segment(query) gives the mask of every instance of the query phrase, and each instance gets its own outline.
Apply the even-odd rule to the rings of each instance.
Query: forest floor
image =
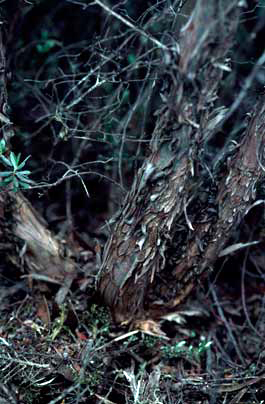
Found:
[[[158,334],[114,326],[108,312],[95,292],[93,281],[84,275],[76,280],[65,304],[58,307],[54,298],[58,286],[34,281],[20,273],[18,268],[2,268],[0,292],[1,303],[0,328],[0,402],[27,404],[38,402],[54,404],[59,403],[142,403],[262,403],[265,396],[264,386],[265,372],[264,343],[264,285],[258,276],[264,258],[258,256],[251,265],[251,255],[247,252],[220,262],[210,278],[193,293],[182,307],[162,318],[157,326]]]
[[[169,1],[157,1],[148,9],[152,2],[125,1],[124,15],[147,28],[152,34],[151,41],[132,35],[130,29],[127,36],[123,19],[114,20],[97,5],[80,7],[82,2],[74,1],[57,2],[45,0],[36,2],[5,2],[5,20],[1,22],[6,30],[8,94],[16,135],[12,139],[12,150],[23,155],[37,185],[35,189],[25,191],[25,195],[59,241],[72,232],[81,248],[77,274],[63,305],[57,305],[55,297],[61,284],[33,279],[28,273],[24,255],[27,245],[16,252],[12,242],[1,239],[0,260],[0,404],[76,404],[80,403],[125,404],[152,404],[201,403],[206,404],[265,403],[265,303],[264,206],[265,194],[258,196],[259,207],[250,201],[252,218],[244,218],[232,242],[237,243],[258,240],[258,244],[229,254],[217,260],[211,273],[189,296],[186,302],[158,320],[147,318],[141,328],[115,325],[96,290],[97,264],[93,238],[99,227],[115,214],[145,156],[145,142],[151,138],[157,113],[175,94],[170,92],[178,76],[179,68],[177,58],[169,70],[167,53],[160,59],[152,38],[176,40],[171,31],[179,9],[174,13]],[[257,69],[265,63],[261,56],[264,51],[264,6],[241,1],[240,24],[235,35],[235,44],[227,59],[223,51],[231,43],[230,22],[238,20],[223,12],[218,2],[221,21],[206,25],[219,28],[208,37],[195,24],[191,24],[192,46],[190,52],[183,41],[184,57],[181,70],[191,64],[191,73],[181,73],[181,91],[176,87],[176,94],[184,94],[188,107],[200,96],[198,111],[206,111],[218,92],[218,102],[209,116],[203,114],[198,121],[211,133],[228,107],[237,105],[238,111],[210,141],[208,161],[218,154],[232,133],[235,145],[245,130],[245,117],[250,116],[259,94],[264,95],[264,71]],[[220,77],[220,91],[216,90],[214,78],[208,101],[201,104],[201,95],[209,92],[209,84],[204,78],[208,67]],[[121,154],[126,164],[126,188],[120,189],[118,177]],[[193,131],[196,126],[189,116],[193,108],[186,108],[180,122],[180,129],[186,119]],[[80,184],[81,174],[86,175],[90,198]],[[219,34],[225,38],[218,57]],[[201,49],[202,57],[197,59],[193,49]],[[205,22],[203,2],[198,2]],[[9,121],[1,111],[2,124]],[[97,86],[99,78],[107,85]],[[16,168],[8,177],[15,178]],[[7,222],[0,218],[4,230]],[[207,63],[215,59],[223,63]],[[257,207],[261,211],[254,218]],[[91,248],[85,238],[91,239]],[[128,142],[123,145],[128,132]],[[106,233],[101,241],[106,242]]]

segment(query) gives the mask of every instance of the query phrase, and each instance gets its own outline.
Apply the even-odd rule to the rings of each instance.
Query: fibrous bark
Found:
[[[212,266],[223,249],[233,230],[239,223],[253,203],[256,185],[263,175],[264,121],[264,104],[259,104],[253,113],[253,117],[240,143],[236,145],[230,160],[223,154],[218,157],[211,156],[211,162],[206,163],[204,158],[208,140],[214,135],[226,117],[227,110],[218,103],[218,92],[224,72],[229,70],[226,58],[232,46],[238,22],[238,5],[234,2],[212,0],[208,2],[198,1],[190,19],[182,31],[179,40],[180,53],[176,61],[176,55],[171,55],[171,74],[161,96],[163,103],[157,114],[157,123],[151,142],[149,155],[139,171],[116,220],[113,232],[105,248],[99,282],[99,289],[106,302],[110,307],[116,322],[129,322],[138,318],[160,315],[182,302],[198,281]],[[170,274],[172,282],[163,286],[161,280],[170,260],[169,252],[175,250],[174,266]],[[220,170],[219,158],[226,165]]]
[[[56,298],[58,304],[63,302],[76,275],[76,266],[74,258],[74,251],[61,240],[56,239],[50,230],[48,230],[47,225],[40,216],[23,195],[19,192],[15,194],[11,191],[0,194],[0,213],[2,240],[2,245],[11,260],[19,266],[26,266],[27,270],[30,274],[31,278],[44,281],[55,283],[61,286]],[[11,244],[11,248],[7,247]]]
[[[129,322],[137,318],[158,317],[183,301],[201,277],[208,272],[222,252],[232,232],[253,204],[257,182],[263,178],[264,156],[265,103],[260,102],[255,108],[248,126],[229,158],[224,151],[207,159],[207,146],[229,114],[228,109],[219,104],[218,93],[223,75],[230,69],[227,58],[232,47],[238,21],[238,2],[225,0],[206,2],[198,0],[189,21],[174,40],[172,51],[161,49],[161,63],[157,76],[161,83],[161,106],[156,113],[156,124],[150,145],[149,154],[139,171],[116,219],[112,234],[106,246],[99,275],[99,289],[106,303],[110,306],[114,319],[119,322]],[[13,259],[24,261],[31,273],[38,279],[44,278],[64,284],[56,301],[62,302],[75,274],[74,252],[54,237],[27,200],[21,194],[1,193],[0,211],[2,246]],[[5,58],[2,44],[0,44],[0,82],[1,86],[0,115],[2,134],[8,144],[14,128],[8,118],[7,105]]]

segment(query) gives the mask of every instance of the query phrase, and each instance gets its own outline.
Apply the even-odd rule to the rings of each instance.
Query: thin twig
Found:
[[[106,5],[99,0],[95,0],[91,5],[96,4],[100,6],[102,8],[108,13],[121,21],[125,24],[132,29],[145,37],[152,42],[165,51],[169,51],[169,48],[165,45],[163,44],[151,35],[147,33],[138,27],[134,25],[129,21],[114,11]]]

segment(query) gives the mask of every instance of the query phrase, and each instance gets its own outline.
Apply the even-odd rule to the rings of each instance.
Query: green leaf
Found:
[[[3,178],[3,183],[6,184],[7,184],[13,181],[13,177],[11,176],[9,177],[8,177],[4,179]]]
[[[28,180],[28,177],[25,176],[19,172],[18,173],[17,171],[16,176],[19,180],[26,181]]]
[[[29,184],[34,184],[36,183],[32,180],[24,176],[19,173],[16,173],[16,175],[20,182],[21,181],[22,181]]]
[[[56,41],[52,39],[48,39],[43,42],[36,45],[36,48],[39,53],[46,53],[50,51],[50,49],[51,49],[56,45]]]
[[[183,347],[186,343],[186,341],[182,340],[184,341],[179,341],[181,342],[177,343],[176,347],[178,348]]]
[[[20,184],[21,188],[25,189],[29,189],[30,187],[30,185],[26,183],[22,182],[20,182]]]
[[[136,62],[136,58],[135,54],[129,54],[128,57],[128,61],[130,64],[134,64]]]
[[[12,167],[12,163],[4,156],[2,156],[4,155],[0,156],[5,165],[10,166],[8,167]]]
[[[122,98],[121,101],[124,102],[128,102],[130,94],[130,91],[127,89],[125,89],[122,94]]]
[[[8,171],[3,171],[5,172],[0,172],[0,177],[5,177],[13,175],[12,174],[12,172]]]
[[[43,46],[44,45],[38,44],[37,43],[36,48],[39,53],[43,53]]]
[[[16,178],[15,176],[13,179],[13,191],[16,192],[19,188],[19,183],[17,179]]]
[[[0,151],[1,155],[5,150],[6,148],[6,143],[4,139],[1,139],[0,144]]]
[[[27,170],[23,170],[25,171],[18,171],[17,174],[26,175],[30,175],[31,173],[31,171]]]
[[[12,151],[10,154],[10,160],[15,170],[18,168],[19,155],[16,157],[14,153]]]
[[[17,169],[19,170],[25,166],[25,164],[27,161],[31,156],[29,155],[25,160],[18,165]]]

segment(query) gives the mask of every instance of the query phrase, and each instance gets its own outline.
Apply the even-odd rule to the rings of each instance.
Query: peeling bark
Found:
[[[225,119],[226,109],[217,105],[217,94],[226,65],[227,52],[231,49],[238,22],[238,10],[235,2],[208,2],[206,8],[203,1],[198,1],[190,19],[182,31],[180,38],[180,57],[167,91],[163,93],[164,104],[157,113],[157,122],[150,148],[150,154],[139,171],[131,189],[116,220],[113,232],[105,248],[99,282],[99,289],[105,301],[111,309],[114,319],[118,322],[129,322],[138,318],[161,315],[184,300],[201,277],[214,263],[231,234],[233,229],[245,215],[255,198],[255,187],[263,172],[257,156],[263,161],[261,154],[263,146],[263,105],[258,106],[251,123],[227,168],[221,173],[223,180],[218,179],[213,164],[208,168],[203,162],[203,154],[208,140],[218,130],[220,122]],[[173,246],[178,235],[181,240],[176,246],[178,250],[174,268],[171,272],[172,283],[163,286],[160,281],[168,262],[168,249]],[[208,208],[210,195],[214,200],[214,213]],[[203,192],[207,199],[198,203]],[[155,296],[160,297],[160,302],[155,301]],[[205,187],[207,181],[210,187]]]
[[[253,204],[257,182],[264,177],[264,164],[265,104],[260,102],[254,110],[252,119],[229,161],[224,154],[220,159],[227,167],[216,170],[215,160],[208,166],[204,161],[204,152],[208,141],[217,131],[227,112],[225,107],[218,105],[218,92],[224,71],[229,70],[226,61],[237,27],[239,10],[236,1],[214,0],[207,2],[207,8],[203,0],[198,0],[190,19],[178,37],[180,54],[161,55],[161,60],[166,60],[165,73],[159,76],[163,84],[161,92],[161,107],[156,114],[156,125],[150,145],[150,152],[139,171],[116,219],[113,232],[106,246],[98,279],[99,290],[117,322],[127,322],[148,317],[158,317],[182,302],[198,282],[214,264],[232,233]],[[1,248],[7,251],[11,259],[19,264],[24,260],[32,276],[38,279],[47,279],[64,285],[57,296],[57,303],[62,302],[75,276],[75,252],[62,241],[56,239],[23,195],[7,192],[0,194],[0,222]],[[14,129],[6,116],[7,102],[4,50],[0,40],[0,117],[2,134],[8,144]],[[160,281],[170,264],[171,283],[166,275],[165,287]],[[170,256],[175,249],[175,257]]]
[[[61,286],[57,294],[56,299],[58,304],[62,304],[76,275],[76,266],[74,258],[74,252],[62,241],[57,240],[51,232],[47,229],[47,225],[41,218],[31,205],[21,193],[15,193],[6,191],[0,194],[0,206],[1,238],[2,240],[0,249],[5,251],[11,261],[19,267],[26,267],[30,275],[33,279],[51,282]]]
[[[203,223],[193,224],[194,229],[191,238],[187,244],[185,253],[176,265],[174,272],[176,296],[168,301],[164,306],[164,310],[175,307],[184,300],[196,283],[213,265],[219,256],[222,250],[234,231],[238,226],[251,207],[256,196],[256,189],[257,183],[265,178],[265,156],[264,152],[265,148],[265,103],[263,99],[256,107],[252,119],[234,156],[228,163],[228,171],[226,176],[219,182],[215,203],[218,214],[215,222],[211,217],[211,210],[204,218]],[[157,305],[152,305],[153,315],[160,310]]]

